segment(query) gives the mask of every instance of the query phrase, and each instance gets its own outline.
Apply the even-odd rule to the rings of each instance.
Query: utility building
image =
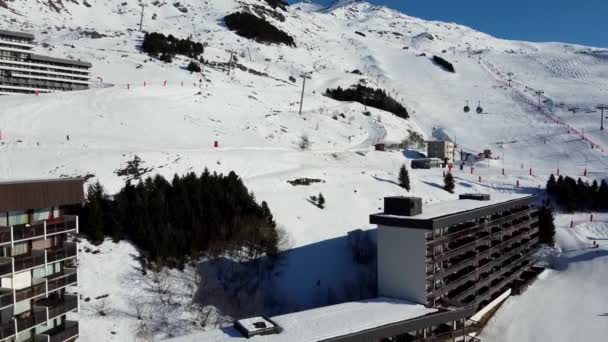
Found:
[[[461,195],[461,199],[429,205],[423,208],[421,198],[395,197],[385,198],[385,209],[383,213],[371,215],[370,222],[378,225],[378,281],[379,295],[405,299],[432,307],[472,306],[479,310],[509,289],[522,283],[518,278],[533,266],[532,255],[537,251],[539,239],[538,213],[532,204],[536,197],[505,194],[495,194],[491,199],[489,195]]]
[[[427,144],[427,158],[437,158],[442,160],[447,163],[452,163],[454,155],[454,143],[447,141],[429,141]]]
[[[79,205],[84,201],[83,179],[62,179],[0,183],[0,341],[13,342],[30,341],[34,342],[65,341],[75,341],[79,335],[78,322],[68,315],[79,310],[78,294],[74,292],[78,284],[77,259],[78,247],[72,236],[79,231],[78,216],[69,215],[69,205]]]
[[[32,50],[35,46],[34,36],[27,33],[0,30],[0,95],[15,94],[13,93],[32,94],[37,92],[44,93],[58,91],[81,90],[89,88],[91,63],[33,54]]]

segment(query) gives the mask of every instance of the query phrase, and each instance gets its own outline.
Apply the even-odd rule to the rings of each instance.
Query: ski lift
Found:
[[[479,101],[478,106],[476,109],[477,114],[482,114],[483,112],[483,107],[482,109],[481,105]]]
[[[465,113],[468,113],[470,110],[469,101],[466,101],[466,103],[463,110],[464,110]]]

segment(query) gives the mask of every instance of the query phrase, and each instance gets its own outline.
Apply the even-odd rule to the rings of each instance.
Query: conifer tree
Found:
[[[554,175],[552,174],[551,174],[546,186],[547,193],[551,195],[553,195],[554,194],[556,190],[557,182]]]
[[[453,193],[454,191],[455,186],[455,182],[453,177],[451,173],[448,172],[444,177],[444,190],[449,191],[447,192]]]
[[[552,210],[548,207],[541,207],[539,210],[539,242],[546,244],[552,247],[555,243],[555,231],[554,218]]]
[[[409,173],[407,169],[405,164],[403,164],[400,169],[399,174],[399,184],[400,186],[408,191],[410,191],[410,184]]]

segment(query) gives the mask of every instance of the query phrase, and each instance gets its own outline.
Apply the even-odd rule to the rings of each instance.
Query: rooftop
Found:
[[[19,180],[0,182],[0,211],[5,211],[31,209],[46,208],[53,206],[58,206],[74,204],[80,204],[84,199],[84,179],[80,178],[61,178],[57,179]]]
[[[173,342],[215,342],[241,340],[248,340],[262,342],[315,342],[330,339],[409,320],[437,312],[439,310],[410,302],[381,297],[375,299],[351,302],[304,311],[273,317],[272,321],[278,325],[281,330],[278,334],[255,336],[247,339],[233,326],[226,328],[181,337],[169,340]]]
[[[499,211],[530,204],[536,199],[536,196],[519,194],[496,193],[488,200],[460,199],[440,202],[422,206],[422,213],[414,216],[404,216],[379,213],[370,215],[370,222],[376,224],[401,227],[429,229],[448,226],[452,224],[466,220],[469,217],[477,217],[487,215]]]
[[[74,60],[59,58],[52,57],[40,55],[33,54],[29,56],[31,57],[30,58],[35,61],[40,61],[60,64],[73,65],[85,67],[90,68],[92,67],[92,64],[88,62]]]
[[[34,35],[27,33],[12,31],[4,30],[0,29],[0,35],[14,37],[18,38],[22,38],[30,40],[32,40],[35,38]]]

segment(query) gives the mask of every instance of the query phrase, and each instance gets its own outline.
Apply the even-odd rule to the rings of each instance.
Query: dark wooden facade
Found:
[[[79,204],[84,201],[84,179],[80,178],[67,178],[63,179],[0,182],[0,211],[22,210],[36,208],[43,208]]]

